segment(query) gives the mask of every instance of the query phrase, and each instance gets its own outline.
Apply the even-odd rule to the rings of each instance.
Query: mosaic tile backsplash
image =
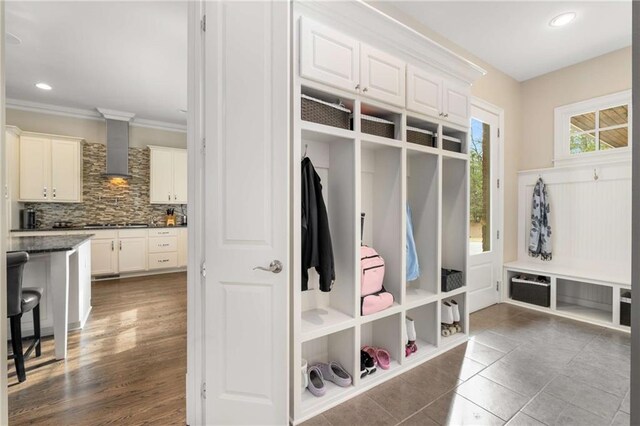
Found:
[[[102,176],[106,169],[106,145],[98,143],[83,143],[83,203],[25,203],[25,208],[32,208],[36,211],[39,228],[51,228],[56,221],[70,221],[75,226],[83,226],[90,223],[157,223],[164,222],[167,208],[174,208],[177,213],[181,212],[182,207],[186,214],[186,205],[161,205],[149,203],[150,175],[150,149],[129,148],[129,172],[132,177],[123,183],[114,183]]]

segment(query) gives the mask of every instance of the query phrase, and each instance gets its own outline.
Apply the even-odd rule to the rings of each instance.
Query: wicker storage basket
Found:
[[[462,152],[462,141],[459,139],[454,137],[443,135],[442,138],[442,148],[446,150],[459,153]]]
[[[436,140],[437,140],[434,136],[433,132],[426,130],[418,128],[407,126],[407,141],[413,143],[426,146],[432,147],[436,147]]]
[[[626,326],[631,326],[631,293],[627,292],[621,295],[620,304],[620,324]]]
[[[313,122],[334,127],[346,129],[351,129],[350,124],[351,124],[350,119],[351,111],[347,108],[341,105],[329,103],[303,94],[301,97],[301,116],[302,120]]]
[[[464,276],[463,272],[451,269],[446,269],[442,268],[441,273],[441,288],[442,292],[449,292],[456,289],[464,286]]]
[[[368,134],[375,135],[392,139],[395,138],[395,124],[390,121],[376,117],[366,115],[362,114],[361,117],[361,131]]]
[[[511,299],[544,307],[550,307],[550,283],[537,281],[531,279],[520,277],[513,277],[511,280]]]

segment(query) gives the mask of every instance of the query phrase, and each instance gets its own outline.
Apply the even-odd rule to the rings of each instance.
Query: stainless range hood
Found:
[[[122,178],[127,179],[131,177],[129,173],[128,166],[129,130],[129,122],[134,116],[134,114],[100,108],[98,110],[104,117],[106,121],[107,151],[106,170],[103,176],[107,178]]]

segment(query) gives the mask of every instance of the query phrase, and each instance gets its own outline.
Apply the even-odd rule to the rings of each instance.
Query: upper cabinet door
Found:
[[[451,82],[446,82],[444,86],[444,108],[445,118],[450,121],[465,126],[469,126],[470,114],[470,87],[464,85]]]
[[[358,41],[322,25],[301,17],[300,24],[300,73],[302,77],[312,79],[344,90],[357,91],[359,76],[359,45]]]
[[[409,65],[407,68],[407,109],[417,112],[436,117],[443,117],[442,93],[443,79],[438,76]]]
[[[82,197],[81,154],[81,147],[80,143],[73,141],[57,140],[53,139],[51,143],[51,192],[50,201],[59,202],[80,202]]]
[[[373,48],[364,44],[360,44],[361,66],[361,78],[360,80],[362,93],[372,98],[402,107],[405,105],[405,75],[406,63],[386,53]]]
[[[170,204],[174,203],[173,182],[173,153],[171,150],[159,149],[151,149],[150,154],[150,202],[158,204]]]
[[[187,154],[186,150],[174,150],[173,164],[174,182],[173,181],[174,191],[174,202],[180,204],[187,204],[187,194],[188,190],[187,183]]]
[[[26,136],[23,135],[20,139],[20,201],[47,201],[51,195],[50,180],[50,139],[42,137]]]

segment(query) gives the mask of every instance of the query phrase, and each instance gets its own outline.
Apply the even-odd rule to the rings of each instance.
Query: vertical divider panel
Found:
[[[361,141],[358,137],[355,142],[355,157],[354,162],[355,184],[356,191],[355,204],[355,212],[353,220],[355,221],[356,243],[354,246],[355,256],[354,273],[356,277],[353,290],[354,294],[356,318],[360,318],[361,314],[360,310],[361,298],[361,277],[360,254],[361,239],[360,232],[360,220],[362,209],[362,204],[361,200],[362,194],[362,160]],[[358,117],[357,124],[358,127],[360,121]],[[356,102],[359,107],[359,101]],[[359,111],[357,115],[359,118]]]
[[[400,299],[398,302],[402,305],[406,304],[406,267],[407,263],[406,256],[407,217],[406,216],[407,194],[407,182],[406,178],[407,174],[407,151],[406,147],[402,147],[401,152],[400,190],[401,192],[401,215],[400,213],[401,223],[400,225],[401,229],[400,235],[401,235],[400,251],[401,255],[400,260],[401,275],[400,284],[401,288],[400,295]],[[403,138],[406,138],[406,133],[403,126]]]
[[[442,240],[443,236],[442,227],[442,213],[443,209],[442,205],[443,201],[443,159],[442,155],[438,155],[438,170],[437,174],[438,178],[438,227],[437,232],[438,236],[437,253],[437,294],[441,294],[441,286],[442,252]],[[441,313],[441,308],[439,303],[436,310],[436,316],[437,320],[435,325],[436,329],[436,335],[437,347],[441,347],[441,341],[442,337],[440,333]],[[438,146],[441,147],[441,135],[442,125],[439,125],[438,136]]]

